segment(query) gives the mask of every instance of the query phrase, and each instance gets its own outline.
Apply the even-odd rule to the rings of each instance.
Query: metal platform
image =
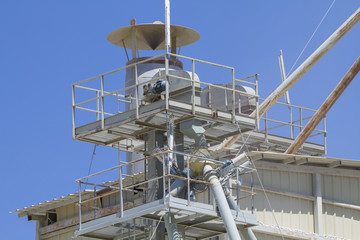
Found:
[[[186,239],[203,239],[227,233],[219,213],[216,210],[215,205],[206,204],[192,201],[189,205],[187,200],[171,197],[164,204],[164,199],[146,204],[124,211],[124,217],[120,217],[119,213],[114,214],[94,220],[89,222],[83,223],[80,230],[76,231],[75,236],[81,236],[94,237],[102,239],[135,239],[144,239],[146,234],[149,234],[150,230],[138,222],[149,220],[164,221],[164,215],[170,211],[174,215],[176,223],[180,228],[186,228]],[[250,227],[258,224],[254,215],[239,211],[232,211],[236,224]],[[137,224],[126,222],[130,220]]]
[[[169,109],[166,111],[166,101],[162,100],[148,105],[139,106],[139,118],[136,117],[136,109],[134,109],[108,117],[104,119],[104,127],[103,129],[101,120],[79,127],[75,129],[75,139],[87,142],[118,148],[118,142],[120,142],[120,149],[126,151],[130,150],[136,152],[141,153],[145,151],[142,135],[153,130],[161,130],[166,131],[167,123],[167,115],[172,115],[176,124],[189,119],[195,118],[203,121],[207,127],[206,138],[211,142],[218,142],[227,137],[238,133],[238,128],[233,122],[233,117],[231,113],[223,111],[215,111],[208,107],[200,106],[195,106],[196,117],[192,113],[192,104],[182,102],[173,100],[169,100]],[[243,132],[255,129],[256,125],[255,119],[245,114],[236,114],[235,118]],[[185,139],[186,142],[192,143],[192,139]]]
[[[240,133],[237,125],[233,123],[231,113],[223,111],[215,111],[208,107],[202,106],[195,106],[196,117],[192,113],[192,104],[182,102],[173,100],[169,100],[169,110],[166,111],[166,101],[162,100],[148,105],[139,106],[139,118],[136,118],[136,110],[134,109],[108,117],[104,119],[104,128],[103,130],[101,119],[92,123],[75,128],[75,139],[86,142],[117,148],[123,151],[131,151],[139,153],[144,153],[145,149],[145,143],[141,136],[153,130],[161,130],[166,131],[167,123],[167,114],[174,116],[175,123],[179,123],[194,118],[203,120],[206,127],[206,138],[210,144],[218,144],[225,138]],[[234,155],[243,144],[245,139],[252,150],[271,150],[279,152],[284,152],[287,148],[295,140],[290,138],[267,133],[263,132],[255,131],[256,125],[256,120],[245,114],[236,114],[235,118],[238,122],[244,137],[234,144],[232,148],[222,154],[223,157],[230,157]],[[306,142],[303,147],[299,152],[301,154],[317,156],[323,155],[326,150],[326,146],[321,144]],[[194,144],[191,139],[185,138],[186,144]]]

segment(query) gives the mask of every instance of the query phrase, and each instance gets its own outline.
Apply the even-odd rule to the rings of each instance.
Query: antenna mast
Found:
[[[166,52],[169,53],[170,43],[171,45],[170,36],[170,0],[165,0],[165,38]]]

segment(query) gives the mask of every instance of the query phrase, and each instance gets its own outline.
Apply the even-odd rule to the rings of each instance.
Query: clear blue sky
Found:
[[[131,18],[136,18],[138,23],[148,23],[157,20],[164,21],[163,0],[142,1],[48,0],[3,0],[0,9],[0,24],[1,28],[0,51],[1,87],[2,99],[0,103],[1,115],[0,176],[2,184],[0,212],[1,239],[34,239],[35,224],[8,212],[13,210],[76,192],[77,188],[74,180],[87,174],[93,148],[91,144],[73,141],[71,137],[71,93],[70,84],[123,66],[126,58],[122,49],[105,41],[107,34],[117,28],[129,25]],[[329,6],[333,0],[277,0],[269,1],[261,0],[243,1],[239,0],[219,1],[171,1],[171,23],[191,27],[201,34],[200,41],[183,49],[181,54],[234,67],[238,78],[260,73],[260,95],[265,98],[281,82],[277,58],[280,48],[284,53],[286,69],[290,68]],[[360,54],[360,24],[358,24],[290,90],[292,103],[317,109]],[[360,76],[357,77],[328,114],[328,156],[352,159],[360,159],[358,139],[360,134],[359,109]],[[301,59],[300,63],[308,56],[359,7],[359,2],[354,0],[338,0]],[[116,164],[116,152],[100,146],[94,159],[93,172]]]

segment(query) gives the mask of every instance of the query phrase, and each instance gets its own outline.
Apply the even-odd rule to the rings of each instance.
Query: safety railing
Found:
[[[77,126],[85,125],[92,122],[97,121],[101,121],[101,128],[105,129],[105,118],[134,108],[136,113],[136,118],[139,118],[140,108],[144,104],[143,87],[152,84],[159,80],[165,80],[171,78],[176,79],[191,87],[191,97],[190,101],[192,106],[192,114],[195,114],[196,106],[202,104],[195,100],[199,90],[197,88],[203,89],[207,87],[210,94],[216,90],[220,90],[224,92],[222,103],[232,113],[233,117],[237,114],[242,114],[241,109],[241,99],[246,98],[257,106],[258,102],[258,92],[257,75],[243,79],[236,79],[234,68],[197,59],[169,53],[163,54],[130,64],[124,67],[90,78],[71,85],[72,89],[72,122],[73,138],[75,138],[75,130]],[[160,59],[165,61],[163,70],[165,74],[159,74],[159,76],[148,79],[141,78],[138,74],[138,69],[139,65],[149,62]],[[178,75],[174,75],[169,66],[169,58],[177,58],[184,61],[184,66],[189,68],[189,77],[183,77]],[[169,100],[174,99],[168,81],[165,81],[166,86],[165,91],[161,94],[168,110],[169,107]],[[134,75],[135,84],[125,87],[124,72],[130,69]],[[247,93],[238,89],[239,84],[255,88],[255,93]],[[209,103],[205,104],[210,107],[214,105],[214,100],[210,99]],[[206,82],[195,77],[198,73]],[[83,113],[89,113],[94,115],[83,115]]]
[[[111,214],[118,214],[119,218],[128,217],[126,210],[156,201],[162,200],[163,205],[177,198],[185,200],[184,207],[189,206],[194,203],[199,202],[207,204],[216,212],[216,203],[209,187],[210,183],[206,181],[201,177],[190,177],[190,174],[183,174],[190,172],[190,166],[192,161],[197,160],[205,160],[204,164],[211,164],[218,173],[220,181],[224,189],[231,192],[235,199],[238,207],[237,211],[240,211],[240,201],[248,197],[253,204],[254,192],[246,186],[242,186],[241,176],[245,174],[252,173],[255,169],[235,164],[226,164],[222,161],[218,161],[204,156],[195,155],[191,153],[175,151],[171,151],[165,146],[162,150],[159,149],[149,156],[129,162],[120,161],[120,153],[119,156],[119,164],[113,167],[81,178],[76,180],[79,190],[78,196],[79,220],[78,230],[81,231],[83,222],[87,222]],[[176,179],[180,179],[186,181],[184,185],[185,195],[181,196],[171,196],[170,189]],[[149,163],[152,159],[156,161],[160,160],[162,167],[162,174],[150,177],[148,169]],[[131,167],[135,164],[141,164],[145,163],[145,171],[134,175],[128,175],[124,174],[124,168]],[[184,157],[184,168],[181,172],[169,167],[169,155],[174,154],[176,166],[179,164],[181,157]],[[117,175],[118,180],[111,182],[99,183],[95,179],[111,172]],[[92,187],[94,192],[94,196],[83,200],[82,196],[84,193],[82,189]],[[98,214],[103,208],[107,214]],[[227,184],[231,179],[235,180],[233,184]],[[111,206],[115,211],[108,211]],[[99,206],[99,202],[102,202],[102,206]],[[194,190],[196,193],[194,198]],[[149,213],[153,210],[149,209]],[[104,203],[109,202],[109,204]]]
[[[274,106],[267,111],[260,120],[261,132],[265,133],[265,141],[269,141],[268,140],[270,134],[275,135],[287,137],[293,139],[302,131],[306,124],[311,118],[315,114],[316,110],[308,108],[285,103],[279,101],[274,104]],[[326,153],[326,142],[327,138],[326,123],[326,117],[324,117],[321,125],[320,123],[317,127],[309,137],[308,141],[314,143],[318,144],[323,145]],[[265,99],[260,98],[260,102]]]

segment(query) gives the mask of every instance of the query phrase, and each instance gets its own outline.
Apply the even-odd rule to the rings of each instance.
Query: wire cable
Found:
[[[155,228],[153,233],[150,239],[151,240],[152,240],[160,223],[161,223],[161,220],[163,216],[161,216],[158,223]]]
[[[333,0],[332,4],[330,6],[323,17],[313,33],[308,41],[304,47],[296,60],[286,76],[287,77],[288,77],[295,66],[300,58],[311,41],[319,28],[322,23],[328,14],[334,4],[336,0]]]
[[[95,143],[94,147],[90,163],[88,173],[88,177],[90,174],[91,170],[94,157],[96,154],[96,149],[97,145]],[[88,182],[89,178],[87,178],[86,181],[87,184]],[[87,186],[86,184],[85,188],[86,190]]]
[[[259,182],[264,193],[264,195],[268,204],[270,208],[274,219],[278,229],[279,229],[280,234],[282,238],[282,240],[284,240],[284,236],[282,232],[279,224],[276,218],[274,211],[267,194],[264,187],[261,179],[259,174],[257,170],[254,162],[250,154],[248,154],[248,157],[255,170],[257,177],[259,180]],[[244,139],[243,135],[241,134],[241,130],[239,126],[238,121],[236,121],[241,137],[244,144],[242,145],[245,146],[247,154],[248,153],[250,153],[249,149],[246,143],[249,137],[245,140]]]

